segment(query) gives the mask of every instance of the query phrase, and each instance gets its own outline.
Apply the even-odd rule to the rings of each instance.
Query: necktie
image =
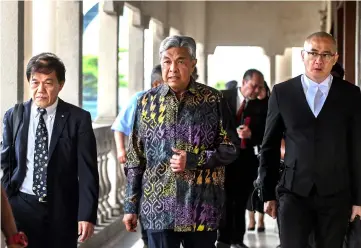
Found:
[[[46,109],[42,109],[38,108],[39,118],[39,122],[36,131],[35,143],[34,158],[34,162],[33,185],[33,190],[36,195],[39,196],[39,201],[43,201],[47,194],[46,184],[47,180],[47,174],[48,152],[48,133],[43,116],[46,114]]]
[[[315,116],[319,116],[318,115],[320,112],[322,108],[322,101],[323,95],[322,91],[318,88],[314,98],[314,112]]]
[[[237,119],[237,123],[240,124],[244,125],[249,126],[250,121],[250,117],[248,117],[244,118],[244,123],[241,122],[243,122],[242,118],[243,120],[242,116],[245,109],[246,103],[246,99],[244,99],[238,111],[237,112],[237,116],[236,114]],[[242,139],[241,142],[241,149],[245,149],[246,147],[246,139]]]

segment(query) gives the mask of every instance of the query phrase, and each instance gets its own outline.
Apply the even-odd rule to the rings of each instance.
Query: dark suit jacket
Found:
[[[351,189],[353,204],[361,205],[361,100],[361,96],[359,88],[343,80],[334,77],[329,93],[321,111],[316,119],[307,102],[301,81],[301,75],[286,82],[274,86],[270,99],[265,133],[262,146],[259,178],[263,187],[263,193],[264,201],[275,199],[275,188],[279,177],[278,175],[280,160],[280,149],[281,139],[284,135],[286,147],[284,162],[286,166],[279,183],[283,187],[301,196],[308,196],[314,185],[318,193],[323,196],[331,195],[344,190],[347,192]]]
[[[240,149],[240,154],[237,160],[236,160],[230,165],[226,167],[226,170],[232,171],[232,173],[228,173],[226,177],[234,177],[235,182],[239,182],[240,173],[246,177],[250,178],[251,181],[253,181],[257,175],[258,160],[254,151],[254,146],[260,146],[262,142],[265,126],[267,111],[268,103],[268,99],[262,100],[255,99],[257,100],[250,100],[245,108],[243,112],[243,118],[250,117],[250,123],[249,127],[252,133],[251,138],[246,140],[246,149]],[[237,92],[240,88],[235,88],[237,89],[225,90],[223,92],[224,98],[228,103],[231,113],[234,126],[239,127],[243,122],[243,120],[237,121]]]
[[[99,183],[98,176],[96,142],[92,126],[91,118],[89,112],[65,102],[59,99],[56,113],[49,151],[49,160],[47,174],[47,194],[48,208],[51,226],[51,233],[56,235],[51,239],[58,245],[55,247],[74,247],[72,246],[66,246],[70,238],[74,242],[77,238],[77,225],[78,221],[86,221],[96,223],[97,214]],[[9,170],[9,160],[13,126],[12,118],[13,108],[7,111],[4,117],[3,144],[3,149],[1,153],[1,166],[4,172],[2,180],[3,185],[10,196],[17,193],[24,180],[27,168],[26,164],[28,132],[29,126],[31,105],[32,101],[23,103],[24,107],[23,117],[15,143],[15,152],[16,164],[12,165],[12,171]],[[9,181],[9,174],[12,179]]]

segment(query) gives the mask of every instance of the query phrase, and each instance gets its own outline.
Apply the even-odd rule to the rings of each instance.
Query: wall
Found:
[[[283,54],[284,47],[296,47],[303,46],[303,42],[306,37],[313,32],[319,31],[320,17],[318,11],[324,6],[322,2],[261,2],[257,1],[251,2],[213,2],[207,2],[207,31],[207,53],[213,53],[216,46],[220,45],[245,46],[250,45],[263,47],[268,54]]]

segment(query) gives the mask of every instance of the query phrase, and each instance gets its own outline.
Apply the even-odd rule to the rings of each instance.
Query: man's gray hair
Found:
[[[326,32],[322,31],[317,32],[313,33],[306,38],[304,46],[306,46],[306,43],[310,43],[310,41],[314,38],[324,38],[329,39],[332,43],[333,47],[336,53],[337,51],[337,42],[335,38],[330,34]]]
[[[166,38],[162,41],[160,45],[159,52],[160,58],[162,58],[163,53],[167,50],[174,47],[177,48],[183,48],[181,47],[187,48],[191,59],[196,59],[196,44],[195,40],[191,37],[174,35],[175,36],[170,36]]]

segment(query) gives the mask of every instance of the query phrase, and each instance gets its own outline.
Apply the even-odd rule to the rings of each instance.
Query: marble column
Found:
[[[23,65],[24,57],[24,1],[0,1],[0,65],[0,107],[1,105],[0,113],[1,125],[0,130],[2,130],[2,119],[7,109],[15,105],[15,103],[23,101],[24,77],[24,69]]]
[[[99,46],[98,69],[98,116],[96,120],[97,123],[112,123],[116,117],[118,107],[118,51],[119,21],[119,17],[115,10],[114,12],[108,10],[107,1],[101,1],[99,8],[100,27],[99,34]],[[106,10],[103,8],[106,7]]]
[[[32,0],[33,8],[32,22],[33,30],[33,55],[35,55],[44,52],[51,52],[56,53],[57,29],[56,31],[57,5],[58,1],[56,0],[51,1],[47,0]]]
[[[128,67],[129,71],[128,73],[129,79],[128,84],[129,96],[133,95],[137,92],[142,91],[144,86],[144,76],[145,78],[144,71],[144,27],[142,21],[142,16],[139,12],[135,11],[128,11],[130,12],[128,16],[129,32],[128,39],[129,37],[129,62]]]
[[[197,42],[196,47],[196,53],[197,63],[196,68],[197,66],[197,71],[198,77],[197,82],[201,83],[206,84],[206,79],[205,81],[206,74],[205,76],[206,70],[205,60],[204,45],[201,43]]]
[[[153,67],[158,64],[159,64],[160,60],[159,55],[159,48],[161,43],[164,38],[164,29],[162,24],[152,19],[150,22],[150,26],[152,41],[152,55]]]
[[[56,17],[56,54],[61,58],[65,65],[66,69],[66,82],[59,96],[64,100],[77,106],[82,106],[82,30],[83,26],[82,1],[73,1],[57,1],[56,12],[57,12]]]
[[[277,84],[278,83],[283,82],[291,78],[292,76],[292,48],[286,48],[283,55],[276,55],[276,73],[275,77],[276,79],[275,83]]]

